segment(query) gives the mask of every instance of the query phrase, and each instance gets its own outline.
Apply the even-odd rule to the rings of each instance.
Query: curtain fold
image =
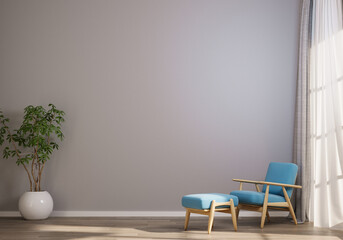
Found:
[[[302,6],[300,28],[299,57],[298,61],[299,61],[297,82],[296,103],[293,149],[293,162],[297,164],[299,168],[299,171],[297,179],[297,184],[302,185],[303,189],[295,191],[295,212],[299,223],[308,220],[311,183],[310,176],[311,178],[310,147],[310,127],[309,84],[309,58],[311,38],[311,32],[312,10],[313,4],[312,0],[302,0]]]
[[[300,31],[298,76],[297,84],[294,140],[293,151],[293,161],[300,167],[297,183],[303,186],[302,190],[296,192],[295,199],[295,211],[300,223],[307,220],[313,221],[315,226],[322,227],[330,227],[343,222],[343,33],[342,0],[303,0]]]
[[[309,76],[310,82],[309,86],[310,100],[311,137],[310,139],[312,175],[310,210],[310,221],[313,221],[315,226],[322,227],[331,227],[339,223],[343,222],[343,120],[343,41],[342,18],[342,0],[314,0],[310,54],[310,72]]]

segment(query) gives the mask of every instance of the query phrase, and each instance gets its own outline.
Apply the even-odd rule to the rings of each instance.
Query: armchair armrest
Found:
[[[302,186],[298,185],[287,184],[271,182],[261,181],[256,181],[240,179],[231,179],[234,181],[242,183],[260,184],[263,185],[272,185],[284,187],[298,188],[302,188]]]

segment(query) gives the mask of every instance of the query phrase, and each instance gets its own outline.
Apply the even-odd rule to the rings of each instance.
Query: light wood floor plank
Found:
[[[210,236],[207,232],[207,217],[193,217],[191,214],[188,231],[184,231],[184,218],[175,217],[173,218],[159,218],[155,217],[147,218],[98,218],[94,217],[88,218],[51,218],[41,221],[28,221],[17,218],[0,218],[0,240],[31,240],[35,239],[50,240],[90,240],[95,239],[99,240],[120,239],[124,240],[137,239],[230,239],[269,240],[273,239],[290,240],[302,239],[315,240],[338,240],[343,239],[343,227],[332,229],[316,228],[310,223],[295,225],[285,218],[271,218],[271,222],[265,224],[264,229],[260,229],[260,218],[240,218],[238,222],[238,231],[235,232],[230,217],[215,217],[214,222],[215,224]]]

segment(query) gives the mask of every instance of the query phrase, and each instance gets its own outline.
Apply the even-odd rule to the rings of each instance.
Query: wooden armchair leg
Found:
[[[268,201],[269,189],[269,185],[267,185],[265,193],[265,196],[263,205],[262,214],[261,221],[261,225],[260,225],[263,230],[263,228],[265,223],[266,213],[267,215]]]
[[[238,220],[240,211],[239,206],[239,204],[236,209],[236,218],[238,222]]]
[[[189,209],[186,209],[186,214],[185,219],[184,230],[186,231],[188,227],[189,220],[190,216],[190,212]]]
[[[282,187],[284,195],[285,198],[288,204],[289,211],[292,217],[295,224],[296,225],[297,225],[297,221],[292,205],[289,197],[285,188],[286,187]]]
[[[268,223],[270,222],[270,216],[268,211],[267,209],[266,215]]]
[[[291,203],[289,206],[289,210],[293,219],[294,222],[296,226],[297,224],[297,220],[293,209]]]
[[[215,210],[215,200],[213,200],[211,204],[210,213],[209,212],[208,228],[208,234],[210,234],[212,230],[213,223]]]
[[[262,214],[261,219],[261,225],[260,226],[262,230],[264,227],[266,215],[266,212],[267,206],[263,206]]]

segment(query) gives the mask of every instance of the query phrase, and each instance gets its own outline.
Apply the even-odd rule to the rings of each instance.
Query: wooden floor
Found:
[[[259,219],[255,218],[240,218],[238,224],[238,232],[234,232],[230,217],[217,217],[214,221],[214,229],[210,235],[207,234],[207,218],[203,217],[191,217],[188,231],[183,231],[184,218],[175,217],[171,218],[52,218],[41,221],[26,221],[19,218],[0,218],[0,239],[3,240],[47,239],[51,240],[56,239],[81,239],[85,240],[96,239],[120,239],[124,240],[137,239],[243,239],[248,239],[252,240],[259,239],[267,240],[276,239],[301,239],[336,240],[343,239],[343,227],[334,229],[314,228],[311,223],[300,224],[296,226],[285,218],[272,218],[270,223],[266,223],[265,227],[262,231],[259,227]]]

